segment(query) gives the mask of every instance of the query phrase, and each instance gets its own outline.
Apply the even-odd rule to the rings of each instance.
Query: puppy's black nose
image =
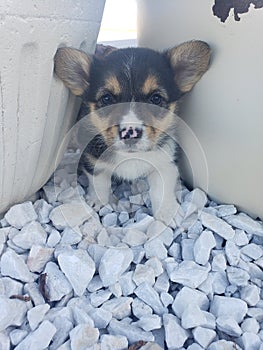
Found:
[[[126,141],[130,142],[131,140],[134,142],[138,141],[142,136],[143,131],[142,130],[142,129],[138,127],[128,126],[129,127],[124,127],[121,129],[120,130],[120,139]]]

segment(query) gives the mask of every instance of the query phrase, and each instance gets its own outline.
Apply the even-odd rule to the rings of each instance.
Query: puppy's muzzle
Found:
[[[143,131],[141,128],[132,126],[128,126],[126,127],[120,128],[119,132],[120,138],[124,143],[129,144],[134,144],[142,138]]]

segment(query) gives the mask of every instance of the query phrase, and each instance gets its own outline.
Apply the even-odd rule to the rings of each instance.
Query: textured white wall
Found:
[[[53,166],[60,143],[76,116],[79,103],[53,75],[53,58],[58,46],[72,46],[90,52],[94,51],[99,30],[105,0],[47,0],[43,1],[31,0],[2,0],[0,4],[0,31],[1,35],[0,46],[0,187],[0,212],[4,212],[10,205],[24,200],[34,193],[46,182],[53,170]]]

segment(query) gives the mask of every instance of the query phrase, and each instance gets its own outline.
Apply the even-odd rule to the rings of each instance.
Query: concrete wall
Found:
[[[0,46],[0,106],[1,110],[0,119],[0,212],[6,210],[10,205],[24,200],[37,191],[47,180],[53,172],[58,149],[65,134],[72,124],[79,108],[79,103],[53,75],[53,58],[58,46],[72,46],[90,52],[94,51],[99,30],[105,0],[47,0],[43,1],[31,0],[2,0],[0,4],[0,31],[1,35]]]

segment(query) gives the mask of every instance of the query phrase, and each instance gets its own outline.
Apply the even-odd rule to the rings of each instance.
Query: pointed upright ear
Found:
[[[81,96],[89,86],[89,72],[92,58],[85,53],[79,50],[71,48],[59,48],[56,53],[54,58],[55,70],[56,75],[58,76],[71,91],[75,96]]]
[[[184,93],[190,91],[196,83],[202,76],[206,72],[208,68],[210,57],[210,49],[207,43],[200,41],[190,41],[173,48],[169,49],[166,53],[170,61],[170,63],[174,72],[174,78],[179,89]]]

